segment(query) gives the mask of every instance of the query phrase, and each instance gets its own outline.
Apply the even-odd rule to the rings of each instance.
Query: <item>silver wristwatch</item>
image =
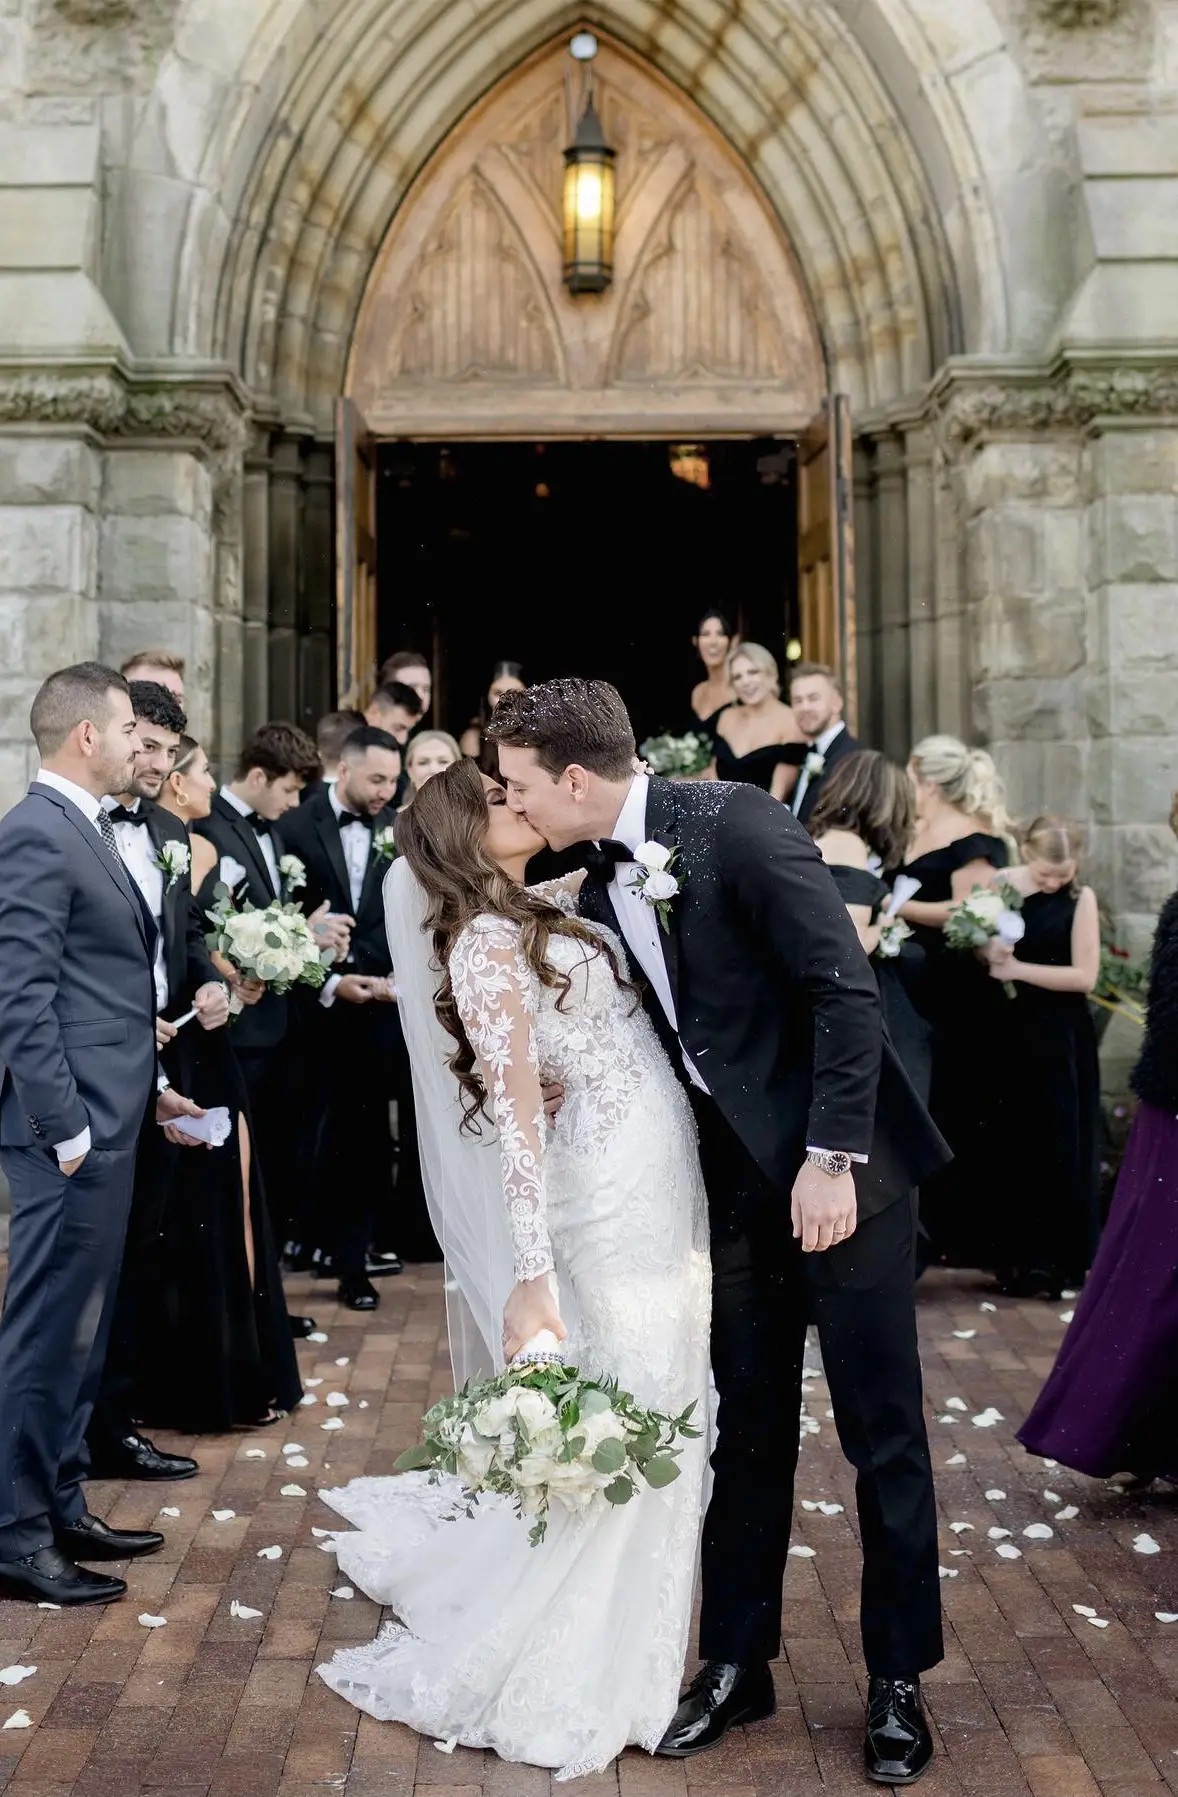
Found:
[[[813,1165],[831,1178],[839,1178],[850,1172],[852,1163],[850,1154],[845,1152],[808,1149],[806,1155],[807,1160]]]

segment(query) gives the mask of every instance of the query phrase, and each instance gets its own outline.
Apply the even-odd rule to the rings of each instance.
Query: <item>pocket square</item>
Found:
[[[233,857],[227,855],[220,858],[219,867],[219,880],[233,891],[240,884],[247,879],[247,869]]]

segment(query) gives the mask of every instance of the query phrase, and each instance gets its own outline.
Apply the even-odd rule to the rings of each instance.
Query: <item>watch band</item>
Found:
[[[807,1149],[806,1158],[811,1164],[830,1177],[837,1178],[846,1175],[851,1170],[852,1158],[848,1152],[812,1149]]]

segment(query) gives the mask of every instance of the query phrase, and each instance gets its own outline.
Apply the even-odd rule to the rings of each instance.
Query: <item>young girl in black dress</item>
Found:
[[[1099,975],[1100,935],[1097,901],[1092,888],[1077,883],[1083,844],[1079,830],[1065,819],[1050,815],[1037,818],[1022,836],[1023,863],[1004,877],[1023,897],[1024,937],[1013,949],[996,944],[992,951],[991,978],[1015,983],[1017,997],[1005,1007],[1005,1079],[1009,1088],[1005,1124],[1008,1153],[999,1192],[1007,1221],[1000,1241],[999,1276],[1003,1290],[1014,1296],[1044,1295],[1055,1302],[1066,1284],[1079,1284],[1090,1267],[1099,1229],[1099,1070],[1096,1037],[1088,1000]]]

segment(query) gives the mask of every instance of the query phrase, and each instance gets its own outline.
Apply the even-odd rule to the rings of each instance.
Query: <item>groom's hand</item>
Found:
[[[856,1227],[857,1203],[853,1176],[850,1172],[837,1178],[831,1177],[807,1160],[802,1165],[792,1190],[791,1211],[794,1239],[800,1238],[803,1252],[821,1252],[850,1238]]]

